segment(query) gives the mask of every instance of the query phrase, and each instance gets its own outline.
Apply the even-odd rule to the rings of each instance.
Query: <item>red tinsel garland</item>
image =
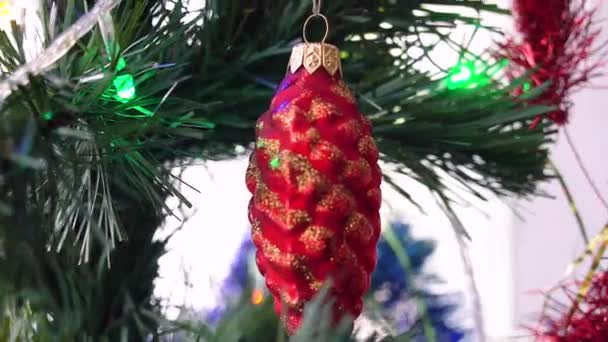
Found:
[[[516,27],[520,34],[520,39],[510,38],[501,45],[501,54],[511,62],[511,72],[516,75],[526,70],[534,69],[538,70],[532,76],[533,85],[538,86],[550,80],[551,84],[545,93],[535,101],[539,103],[555,105],[560,107],[547,116],[559,126],[567,123],[571,104],[568,99],[570,92],[575,88],[587,82],[591,77],[595,76],[594,71],[602,64],[602,60],[594,62],[589,61],[601,31],[595,24],[593,20],[594,9],[589,8],[587,0],[514,0],[513,7],[516,18]],[[538,117],[533,124],[534,127],[542,118]]]
[[[545,313],[541,320],[540,327],[534,330],[536,336],[539,341],[548,342],[604,342],[608,341],[608,272],[601,272],[594,277],[585,297],[581,299],[577,299],[577,294],[567,287],[563,287],[561,294],[567,296],[571,302],[566,305],[555,300],[552,300],[553,305],[550,305],[554,312]],[[571,308],[575,309],[573,312]]]

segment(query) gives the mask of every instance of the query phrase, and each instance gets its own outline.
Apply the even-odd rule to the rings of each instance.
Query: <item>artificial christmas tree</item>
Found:
[[[310,11],[310,2],[208,0],[200,10],[188,10],[186,1],[41,1],[37,9],[26,8],[25,15],[2,16],[8,9],[21,11],[22,2],[14,1],[0,7],[0,20],[27,18],[18,24],[3,23],[0,38],[0,312],[0,336],[15,336],[22,340],[158,340],[178,328],[210,341],[215,336],[208,328],[163,320],[150,291],[164,244],[151,238],[163,220],[173,213],[164,200],[173,195],[186,207],[190,202],[177,190],[178,179],[170,170],[174,164],[186,164],[194,158],[225,159],[248,152],[254,141],[256,120],[279,85],[290,50],[300,42],[300,28]],[[460,184],[482,198],[480,187],[499,195],[533,195],[539,182],[551,176],[546,169],[547,147],[555,131],[545,119],[529,130],[534,118],[555,109],[537,101],[542,86],[521,95],[514,91],[528,82],[528,74],[510,80],[494,71],[503,64],[488,55],[474,55],[458,44],[458,54],[484,66],[473,73],[485,80],[466,87],[453,86],[449,71],[434,75],[417,70],[417,62],[428,58],[429,47],[421,39],[422,35],[451,43],[450,31],[459,25],[479,25],[479,12],[505,12],[480,0],[408,0],[386,1],[328,1],[322,10],[334,27],[328,39],[341,48],[343,83],[352,89],[353,97],[327,71],[305,75],[306,69],[291,70],[293,82],[313,80],[324,91],[332,87],[330,105],[343,109],[345,127],[317,128],[320,136],[294,134],[299,128],[283,130],[284,137],[295,138],[293,145],[277,147],[279,155],[264,159],[274,142],[258,139],[254,161],[269,174],[290,169],[283,156],[317,142],[315,153],[308,153],[307,162],[328,175],[338,174],[328,142],[336,143],[347,156],[340,183],[361,193],[357,210],[372,226],[359,253],[366,254],[354,287],[357,297],[362,293],[374,260],[372,245],[378,236],[379,178],[410,201],[417,201],[397,181],[404,174],[427,186],[450,209],[450,184]],[[330,325],[316,324],[324,309],[321,300],[304,309],[305,318],[294,339],[304,340],[334,334]],[[231,325],[231,336],[245,339],[254,323]],[[371,142],[371,129],[385,169],[382,176],[376,166],[376,153]],[[340,215],[354,216],[354,210],[327,212],[328,222]],[[271,189],[270,181],[262,179],[249,186],[259,194],[261,184]],[[478,10],[472,15],[456,13],[450,5]],[[262,206],[254,201],[252,218],[261,217]],[[354,101],[372,124],[355,114]],[[349,311],[356,314],[358,303],[348,300]],[[273,139],[268,131],[261,127],[260,138]],[[316,190],[322,187],[303,185],[301,191]],[[332,114],[321,107],[314,115]],[[289,88],[279,93],[292,100]],[[413,48],[423,51],[422,56],[413,57]],[[307,114],[312,102],[299,108]],[[268,227],[259,237],[269,238]],[[317,238],[307,247],[315,249]],[[313,128],[307,121],[302,127]]]

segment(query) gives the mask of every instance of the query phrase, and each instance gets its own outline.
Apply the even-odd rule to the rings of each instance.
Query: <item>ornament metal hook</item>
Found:
[[[321,4],[322,6],[322,0],[312,0],[312,10],[313,14],[317,14],[316,15],[320,14]]]
[[[338,47],[325,43],[329,35],[330,27],[327,17],[320,13],[322,0],[312,0],[312,13],[304,22],[302,35],[304,42],[293,47],[287,70],[294,74],[300,67],[304,67],[310,75],[320,68],[324,69],[333,77],[339,71],[341,76],[341,64]],[[315,17],[321,18],[325,23],[325,32],[321,42],[309,42],[307,35],[307,29],[310,22]]]
[[[318,13],[314,13],[308,17],[303,26],[303,38],[306,43],[310,43],[307,37],[306,30],[307,32],[307,27],[312,18],[318,17],[322,18],[324,20],[326,29],[322,40],[321,43],[325,43],[329,33],[330,28],[328,19],[322,14]]]

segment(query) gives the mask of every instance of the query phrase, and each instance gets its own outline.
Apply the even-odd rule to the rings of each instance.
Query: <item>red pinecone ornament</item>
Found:
[[[249,207],[249,218],[252,225],[252,238],[257,249],[256,262],[275,301],[275,308],[289,334],[295,333],[301,323],[303,307],[319,290],[325,282],[331,280],[330,294],[334,302],[334,320],[338,320],[346,314],[356,317],[361,313],[364,294],[370,286],[370,276],[376,264],[376,246],[380,231],[381,171],[378,165],[378,151],[371,135],[372,129],[369,121],[359,113],[354,97],[341,80],[338,49],[328,44],[302,44],[294,48],[288,74],[281,84],[269,110],[260,117],[256,130],[256,147],[251,156],[246,178],[248,188],[253,195]]]

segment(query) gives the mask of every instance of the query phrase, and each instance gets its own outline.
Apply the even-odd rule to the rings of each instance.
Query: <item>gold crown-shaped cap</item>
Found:
[[[333,45],[322,43],[302,43],[297,45],[293,48],[289,63],[288,68],[291,73],[295,73],[299,68],[303,67],[311,74],[323,67],[329,74],[333,76],[338,72],[342,75],[342,70],[339,49]]]

